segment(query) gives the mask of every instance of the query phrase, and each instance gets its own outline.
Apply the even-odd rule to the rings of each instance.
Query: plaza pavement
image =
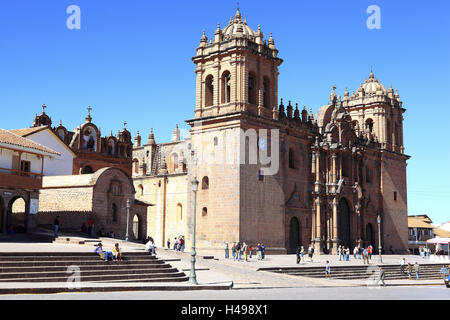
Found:
[[[183,290],[202,289],[221,289],[233,287],[233,289],[282,288],[347,287],[357,287],[368,286],[368,280],[346,280],[303,277],[257,270],[261,268],[276,267],[324,267],[326,260],[330,261],[331,266],[362,265],[364,261],[350,257],[350,261],[338,261],[338,257],[333,255],[315,255],[312,261],[307,260],[297,264],[295,255],[266,255],[265,260],[257,260],[256,255],[246,261],[236,261],[224,258],[224,252],[204,252],[200,251],[196,258],[196,272],[198,287],[188,282],[178,283],[151,284],[152,290]],[[82,245],[76,244],[42,243],[20,243],[2,242],[0,246],[0,252],[93,252],[95,242],[87,243]],[[163,248],[156,248],[157,257],[164,260],[188,275],[190,274],[191,260],[190,251],[180,252]],[[80,286],[87,291],[91,288],[103,291],[109,291],[124,290],[120,287],[133,287],[137,290],[151,287],[147,283],[129,283],[117,284],[81,282]],[[145,245],[108,238],[100,238],[105,249],[112,249],[114,243],[119,242],[124,252],[143,251]],[[0,283],[0,288],[46,288],[50,289],[68,285],[66,283]],[[383,255],[383,264],[399,264],[400,259],[405,257],[407,262],[432,263],[437,262],[412,255]],[[443,280],[387,280],[386,285],[391,286],[432,285],[443,286]],[[372,256],[371,265],[378,265],[378,256]]]

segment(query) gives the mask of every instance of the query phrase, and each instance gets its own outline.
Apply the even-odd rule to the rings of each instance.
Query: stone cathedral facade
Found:
[[[225,242],[242,241],[255,245],[263,241],[270,253],[292,253],[300,244],[306,247],[313,243],[317,253],[335,253],[339,244],[352,248],[357,245],[378,247],[378,232],[377,215],[381,217],[381,243],[385,252],[407,252],[407,219],[406,162],[410,157],[404,154],[403,133],[403,108],[398,93],[380,83],[373,73],[351,95],[346,89],[343,97],[336,93],[334,86],[326,105],[320,108],[316,114],[278,97],[278,68],[284,61],[279,58],[272,33],[266,40],[259,25],[256,31],[249,27],[238,10],[224,29],[218,25],[210,41],[204,33],[192,59],[196,67],[196,102],[193,118],[185,121],[192,127],[187,138],[181,139],[178,125],[174,131],[172,141],[167,143],[156,143],[152,131],[146,144],[142,144],[140,135],[136,136],[133,152],[133,177],[138,199],[151,203],[147,213],[147,231],[160,246],[180,235],[185,235],[189,248],[193,219],[193,194],[190,182],[195,178],[200,182],[196,203],[197,249],[222,249]],[[267,132],[267,137],[257,136],[257,147],[267,150],[279,165],[275,174],[262,174],[264,164],[248,161],[253,156],[248,131]],[[230,154],[236,159],[245,159],[245,161],[199,161],[199,155],[221,160]],[[269,135],[276,130],[279,136],[277,153]]]

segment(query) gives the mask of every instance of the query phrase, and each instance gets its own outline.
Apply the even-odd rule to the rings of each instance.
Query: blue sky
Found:
[[[208,37],[212,37],[218,22],[224,27],[236,10],[236,1],[169,1],[129,0],[125,1],[85,0],[17,0],[0,2],[0,89],[3,129],[30,127],[35,113],[41,113],[41,104],[46,103],[48,113],[56,125],[60,120],[71,130],[84,121],[87,106],[91,104],[93,120],[102,130],[103,135],[119,131],[125,119],[133,136],[139,129],[145,141],[152,127],[158,142],[169,141],[176,123],[185,128],[184,120],[193,118],[195,84],[194,65],[191,60],[204,28]],[[314,112],[327,102],[333,83],[342,96],[346,86],[353,92],[368,76],[372,65],[376,77],[387,87],[391,84],[397,89],[406,109],[404,127],[406,153],[412,156],[408,163],[408,198],[409,214],[427,214],[436,222],[450,221],[450,176],[447,165],[449,159],[450,77],[450,2],[446,0],[415,1],[397,0],[295,1],[241,0],[239,6],[249,25],[255,30],[260,23],[265,36],[272,32],[283,63],[280,68],[279,97],[313,108]],[[81,30],[70,30],[66,27],[67,7],[74,4],[81,8]],[[381,10],[381,30],[369,30],[366,25],[368,5],[378,5]]]

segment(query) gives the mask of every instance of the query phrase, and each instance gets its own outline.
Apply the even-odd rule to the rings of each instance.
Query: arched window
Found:
[[[172,156],[172,160],[171,158],[172,164],[172,172],[174,173],[178,172],[178,155],[177,153],[173,153]]]
[[[266,108],[270,108],[270,82],[268,78],[266,77],[264,77],[263,86],[263,106]]]
[[[212,75],[210,75],[206,77],[205,84],[205,107],[211,106],[213,105],[214,91],[214,79]]]
[[[248,77],[248,100],[250,104],[256,104],[256,79],[255,75],[251,72]]]
[[[222,76],[222,103],[229,103],[231,100],[231,75],[229,71],[225,71]]]
[[[144,193],[144,188],[141,183],[140,185],[139,183],[138,187],[139,193],[142,197]]]
[[[366,129],[368,128],[371,133],[373,130],[373,126],[374,124],[372,119],[370,118],[365,121]]]
[[[94,169],[93,171],[92,167],[88,166],[84,166],[81,170],[81,174],[90,174],[94,173]]]
[[[116,204],[112,204],[112,220],[113,222],[117,222],[118,218],[117,220],[118,217],[117,216],[117,208]]]
[[[177,221],[182,221],[183,217],[183,212],[182,205],[183,204],[179,203],[177,205]]]
[[[204,178],[203,176],[202,183],[202,190],[206,190],[209,189],[209,179],[206,175]]]
[[[202,212],[202,216],[207,216],[207,208],[205,207],[203,207]]]
[[[289,168],[290,168],[294,169],[295,167],[295,154],[293,149],[291,147],[289,150]]]
[[[139,174],[139,160],[135,158],[133,161],[133,164],[134,172],[136,175]]]
[[[111,156],[115,154],[115,147],[114,140],[110,139],[108,142],[107,152],[109,156],[110,154]]]

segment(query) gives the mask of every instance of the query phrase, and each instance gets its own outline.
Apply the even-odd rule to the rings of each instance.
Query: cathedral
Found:
[[[153,204],[147,211],[147,233],[161,246],[181,235],[185,236],[190,248],[194,211],[196,215],[196,247],[200,250],[222,250],[224,242],[243,241],[250,244],[264,243],[269,253],[294,253],[297,247],[313,245],[317,253],[336,253],[339,245],[350,247],[371,245],[377,250],[379,242],[386,253],[405,253],[408,247],[406,172],[408,156],[404,154],[403,131],[403,106],[398,93],[390,86],[388,90],[372,73],[351,95],[346,88],[342,98],[333,87],[327,103],[314,115],[311,110],[278,97],[278,68],[284,62],[279,56],[272,33],[266,40],[260,26],[255,30],[251,28],[238,10],[223,29],[219,24],[210,40],[204,31],[194,57],[196,80],[196,102],[193,118],[185,121],[191,128],[188,136],[181,139],[178,125],[174,130],[171,142],[157,143],[152,130],[145,144],[138,132],[134,142],[132,175],[137,199]],[[267,150],[278,167],[275,173],[263,174],[267,163],[248,161],[255,156],[250,146],[252,137],[247,132],[276,133],[277,140],[257,136],[257,148]],[[219,158],[224,154],[233,154],[242,161],[200,161],[199,157]],[[199,184],[194,207],[193,180],[198,180]]]

